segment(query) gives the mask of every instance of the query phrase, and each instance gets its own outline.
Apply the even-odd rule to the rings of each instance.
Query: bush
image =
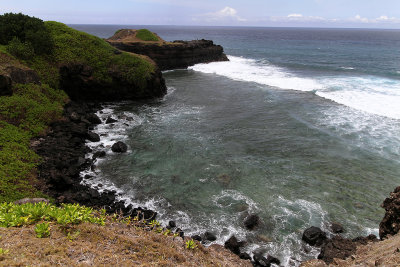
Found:
[[[136,37],[144,41],[159,41],[159,39],[155,34],[150,31],[146,29],[138,29],[137,32]]]
[[[34,55],[34,49],[31,43],[24,43],[19,40],[18,37],[13,37],[13,39],[8,43],[7,50],[10,54],[18,58],[23,59],[31,59]]]
[[[6,13],[0,16],[0,44],[6,45],[16,37],[21,43],[31,45],[33,49],[36,54],[51,54],[53,46],[53,42],[51,36],[49,32],[45,26],[43,21],[37,18],[28,16],[21,13],[17,14],[11,13]]]

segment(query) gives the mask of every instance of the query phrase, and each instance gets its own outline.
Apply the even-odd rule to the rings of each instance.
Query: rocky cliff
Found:
[[[120,50],[148,56],[157,63],[158,67],[163,70],[186,68],[189,66],[200,63],[207,63],[217,61],[229,61],[223,51],[223,47],[215,44],[210,40],[177,41],[171,42],[166,42],[161,39],[156,42],[149,42],[137,40],[134,36],[129,35],[130,31],[134,34],[135,31],[131,30],[119,30],[117,34],[107,40],[111,45]],[[117,37],[122,36],[121,39]]]

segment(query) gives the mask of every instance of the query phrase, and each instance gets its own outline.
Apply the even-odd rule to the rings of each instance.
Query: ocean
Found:
[[[376,234],[384,212],[380,205],[393,189],[400,184],[400,30],[222,27],[84,25],[70,25],[74,28],[105,38],[110,37],[119,28],[149,28],[167,41],[177,40],[210,39],[223,46],[230,61],[195,65],[186,70],[164,71],[168,93],[163,99],[144,104],[135,102],[109,103],[97,114],[104,119],[110,115],[121,118],[115,125],[100,125],[96,129],[103,139],[98,143],[89,144],[96,149],[101,148],[107,150],[107,157],[97,162],[96,177],[85,182],[97,189],[112,188],[118,190],[121,199],[156,210],[164,223],[173,220],[189,235],[201,234],[209,230],[218,236],[216,243],[223,244],[232,234],[248,242],[245,252],[261,251],[279,258],[284,266],[298,266],[300,261],[316,257],[319,251],[301,243],[301,234],[307,227],[317,226],[331,234],[329,225],[333,222],[340,222],[346,229],[344,236],[352,238],[361,235]],[[243,218],[252,213],[259,214],[262,224],[251,232],[243,227]],[[113,154],[109,145],[121,139],[130,146],[127,154]]]

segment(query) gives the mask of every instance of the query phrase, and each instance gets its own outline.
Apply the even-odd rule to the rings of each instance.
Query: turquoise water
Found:
[[[231,62],[196,65],[190,69],[164,72],[169,93],[163,99],[149,103],[126,103],[106,106],[101,115],[104,119],[109,115],[122,118],[116,125],[100,125],[96,131],[104,134],[101,141],[107,151],[106,159],[98,163],[97,177],[89,183],[117,188],[126,201],[153,208],[160,212],[160,219],[165,222],[172,219],[189,234],[200,234],[209,229],[217,234],[219,243],[223,243],[232,233],[250,243],[244,250],[264,249],[267,253],[279,257],[285,265],[298,265],[299,261],[317,255],[317,251],[306,252],[300,239],[303,230],[312,225],[321,227],[328,231],[330,222],[341,222],[347,230],[345,235],[351,237],[377,232],[378,224],[383,216],[382,201],[400,183],[400,99],[399,60],[386,61],[390,50],[392,59],[399,59],[400,52],[393,47],[400,41],[399,31],[358,31],[348,34],[349,30],[337,30],[323,34],[323,30],[263,29],[256,28],[258,39],[247,46],[243,45],[246,33],[228,28],[193,28],[192,33],[208,32],[204,38],[216,36],[227,45],[226,50]],[[245,230],[242,223],[248,213],[258,213],[263,224],[253,232]],[[186,29],[159,27],[167,33],[165,39],[191,39]],[[116,140],[124,140],[129,146],[128,154],[114,155],[108,147]],[[318,45],[325,51],[319,57]],[[132,121],[124,120],[122,115],[132,117]]]

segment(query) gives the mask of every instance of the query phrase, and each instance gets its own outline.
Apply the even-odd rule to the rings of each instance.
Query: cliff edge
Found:
[[[124,29],[116,32],[113,36],[106,40],[111,45],[120,50],[148,56],[155,61],[158,66],[161,70],[182,69],[200,63],[206,63],[218,61],[228,61],[227,57],[224,53],[222,46],[214,44],[211,40],[176,41],[172,42],[166,42],[154,33],[151,33],[153,37],[152,40],[148,41],[138,38],[138,32],[142,30]]]

